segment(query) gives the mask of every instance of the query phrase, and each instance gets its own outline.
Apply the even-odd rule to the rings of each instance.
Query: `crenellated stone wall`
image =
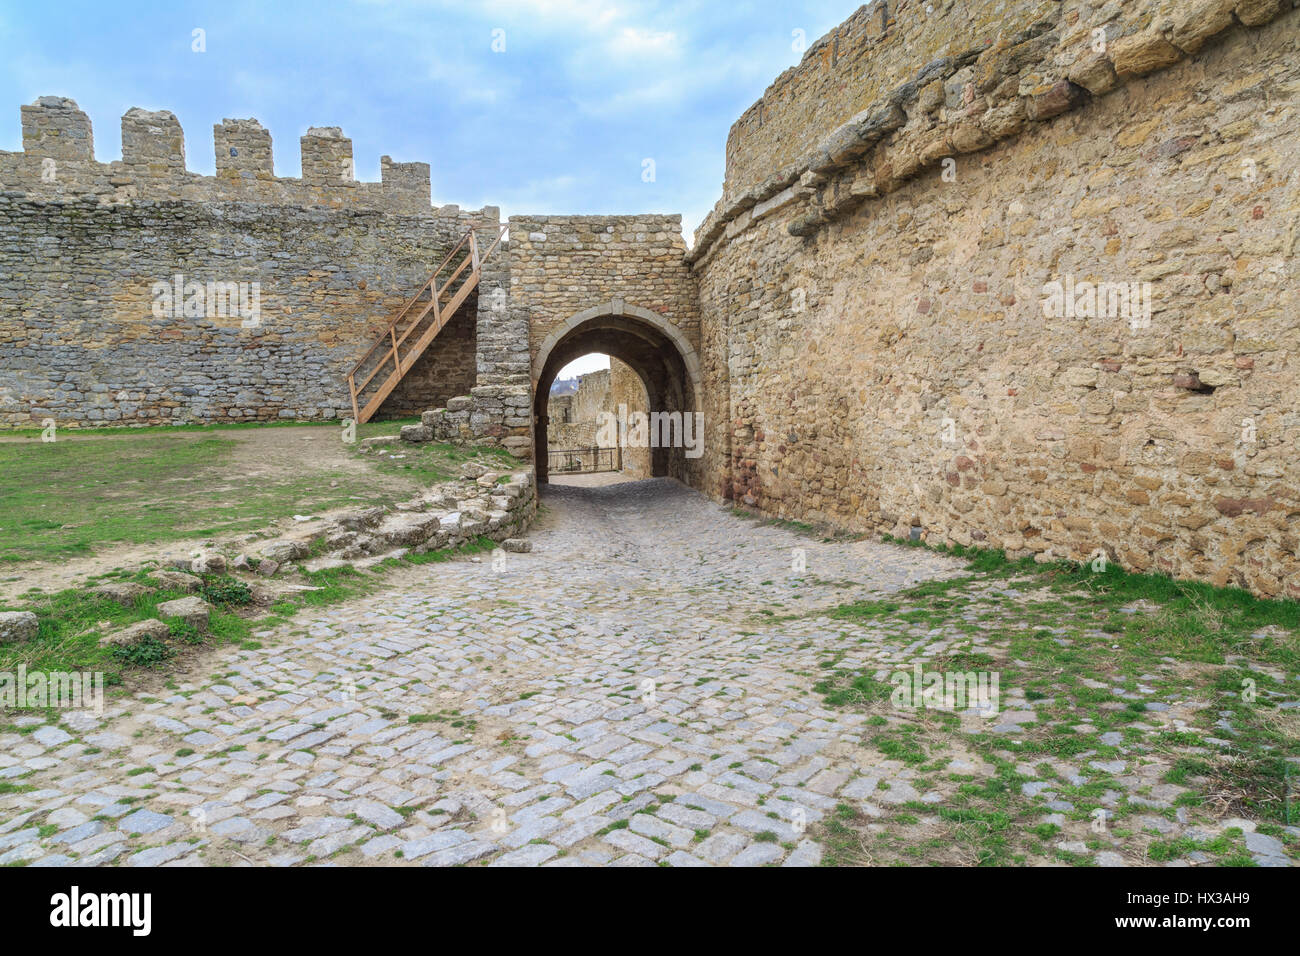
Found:
[[[337,128],[313,128],[302,139],[303,179],[274,177],[270,135],[254,120],[228,120],[214,129],[218,175],[207,178],[186,172],[184,134],[172,113],[131,110],[123,117],[123,159],[106,164],[95,162],[90,122],[71,99],[45,97],[22,109],[24,152],[0,155],[0,426],[33,426],[52,418],[59,426],[340,418],[351,416],[345,374],[470,226],[488,244],[496,235],[500,216],[493,206],[477,212],[430,207],[428,165],[384,163],[384,183],[357,183],[351,175],[351,144]],[[481,310],[472,294],[380,411],[383,416],[414,415],[475,388]],[[499,263],[494,287],[505,285]]]
[[[430,205],[430,166],[425,163],[397,163],[387,156],[381,158],[381,183],[357,182],[350,141],[338,127],[310,128],[300,140],[301,179],[275,176],[271,134],[255,119],[227,119],[213,127],[216,176],[205,176],[187,171],[184,132],[172,112],[131,109],[121,119],[123,159],[102,164],[94,159],[91,121],[72,99],[45,95],[22,109],[23,152],[0,151],[0,190],[20,191],[33,198],[54,199],[94,195],[101,203],[119,203],[142,199],[180,199],[188,201],[240,201],[278,205],[355,207],[422,216],[434,215]],[[460,215],[458,207],[446,206],[437,211],[444,218]]]
[[[1289,0],[1157,0],[1122,3],[1027,2],[893,3],[863,8],[847,26],[851,56],[881,59],[878,83],[840,49],[841,87],[831,41],[824,41],[770,92],[760,127],[752,109],[731,134],[727,190],[688,257],[699,279],[705,394],[726,396],[725,464],[709,472],[709,490],[768,514],[940,542],[989,545],[1020,555],[1087,560],[1102,554],[1124,566],[1243,585],[1265,595],[1300,595],[1300,414],[1295,400],[1300,346],[1297,252],[1300,248],[1300,14]]]
[[[471,298],[383,410],[396,415],[427,409],[419,435],[496,443],[526,457],[545,440],[547,377],[586,350],[623,360],[610,395],[637,380],[651,408],[704,414],[704,456],[654,450],[646,466],[766,514],[947,543],[980,544],[1040,558],[1096,559],[1250,588],[1260,594],[1300,596],[1300,420],[1295,397],[1300,336],[1297,254],[1300,249],[1300,0],[874,0],[809,49],[731,129],[723,194],[686,249],[678,216],[517,216]],[[498,210],[431,209],[429,166],[382,159],[382,183],[355,182],[351,144],[337,128],[312,128],[301,138],[302,178],[275,177],[270,133],[254,120],[227,120],[214,127],[215,177],[186,171],[184,133],[171,113],[131,110],[123,118],[123,159],[96,163],[90,122],[71,100],[46,97],[22,109],[24,152],[0,154],[0,425],[342,417],[347,369],[471,223],[487,246],[497,234]],[[188,312],[190,281],[242,306],[256,282],[258,314]]]

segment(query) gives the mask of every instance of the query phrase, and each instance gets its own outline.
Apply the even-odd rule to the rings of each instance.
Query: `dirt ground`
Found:
[[[204,474],[205,490],[235,497],[257,485],[319,472],[323,491],[351,478],[364,481],[371,492],[347,496],[361,505],[373,500],[411,497],[422,488],[417,478],[375,467],[371,458],[356,455],[355,448],[340,441],[336,426],[291,426],[283,427],[232,429],[211,432],[238,445],[216,473],[209,471]],[[111,545],[88,555],[0,566],[0,601],[9,600],[35,586],[49,593],[72,586],[90,575],[140,563],[164,553],[183,554],[213,540],[210,536],[159,542]],[[98,434],[65,429],[58,435],[58,442],[106,442],[143,436],[144,432]],[[290,527],[295,523],[291,514],[268,517],[263,527],[267,530]],[[0,436],[0,443],[40,444],[40,437]],[[183,493],[187,478],[174,478],[175,488],[159,487],[158,495]],[[158,441],[183,439],[195,432],[157,433]],[[105,489],[105,496],[114,496],[113,490]]]

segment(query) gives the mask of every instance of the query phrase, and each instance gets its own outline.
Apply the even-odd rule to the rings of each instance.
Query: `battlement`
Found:
[[[271,134],[257,119],[225,119],[213,127],[216,176],[204,176],[187,170],[184,131],[174,113],[131,108],[121,117],[122,159],[102,164],[94,159],[92,122],[72,98],[44,96],[21,108],[23,152],[0,151],[0,188],[51,199],[96,195],[103,203],[120,203],[140,199],[176,199],[198,201],[247,201],[295,206],[358,207],[405,214],[459,215],[458,207],[448,206],[435,210],[431,207],[431,171],[428,163],[397,163],[388,156],[381,157],[381,182],[361,182],[356,179],[352,142],[338,127],[312,127],[300,138],[301,178],[276,177]]]

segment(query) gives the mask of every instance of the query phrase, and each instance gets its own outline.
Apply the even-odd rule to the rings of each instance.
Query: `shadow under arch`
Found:
[[[576,313],[549,333],[537,351],[532,368],[534,391],[534,461],[538,483],[547,482],[547,458],[548,404],[551,387],[560,370],[575,359],[594,352],[607,354],[627,364],[638,376],[645,387],[649,410],[685,414],[702,410],[701,375],[698,355],[683,334],[656,312],[614,299]],[[651,474],[686,479],[685,451],[682,447],[651,448]]]

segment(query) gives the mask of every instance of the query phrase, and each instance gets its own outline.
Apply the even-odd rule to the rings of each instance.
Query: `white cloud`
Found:
[[[675,56],[679,53],[680,45],[678,35],[670,31],[656,31],[642,28],[626,27],[616,33],[607,44],[610,53],[621,56]]]

